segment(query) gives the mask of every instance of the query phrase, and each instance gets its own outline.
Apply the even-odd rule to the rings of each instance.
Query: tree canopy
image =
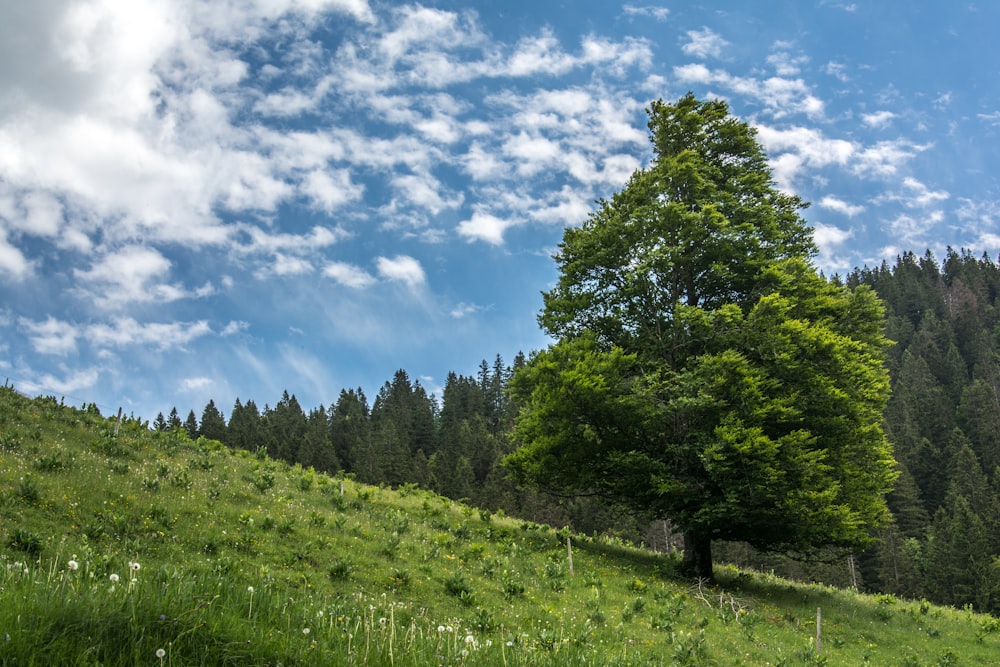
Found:
[[[514,431],[520,447],[505,462],[517,479],[568,494],[596,494],[621,502],[645,516],[669,518],[685,532],[685,558],[698,576],[712,576],[711,540],[741,540],[762,548],[805,551],[826,545],[862,545],[887,514],[885,499],[895,475],[892,453],[879,424],[889,393],[881,301],[867,286],[852,289],[826,281],[810,263],[815,250],[810,229],[798,213],[806,204],[776,188],[765,155],[749,125],[731,116],[724,101],[700,101],[690,94],[673,104],[654,102],[648,111],[655,158],[578,227],[567,229],[555,259],[561,272],[557,285],[545,294],[539,324],[558,341],[532,358],[510,381],[514,399],[522,406]]]

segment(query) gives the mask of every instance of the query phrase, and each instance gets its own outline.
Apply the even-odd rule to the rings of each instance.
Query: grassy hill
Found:
[[[383,489],[318,474],[204,440],[150,431],[126,421],[115,436],[113,420],[45,398],[27,399],[6,386],[0,392],[0,665],[710,665],[995,665],[1000,657],[1000,621],[966,611],[787,582],[770,576],[720,568],[718,587],[700,586],[675,575],[677,560],[602,538],[590,538],[479,511],[416,488]],[[816,642],[817,608],[822,614],[821,643]]]

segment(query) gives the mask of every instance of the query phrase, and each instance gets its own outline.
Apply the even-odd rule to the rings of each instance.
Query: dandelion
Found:
[[[465,643],[470,644],[474,642],[475,641],[474,636],[468,634],[465,638]]]
[[[443,625],[439,625],[437,628],[437,630],[439,633],[443,633],[445,631],[445,627]]]
[[[310,632],[310,628],[307,627],[302,630],[303,635],[308,635]]]
[[[75,560],[69,560],[67,564],[68,569],[72,571],[76,571],[78,569],[79,565],[77,561]]]
[[[119,575],[115,573],[113,573],[109,575],[109,580],[113,583],[118,583],[119,581]]]
[[[142,568],[138,562],[133,562],[131,560],[128,564],[129,568],[134,571],[138,571]]]
[[[155,653],[156,656],[159,660],[162,666],[163,662],[166,652],[163,648],[158,648]]]

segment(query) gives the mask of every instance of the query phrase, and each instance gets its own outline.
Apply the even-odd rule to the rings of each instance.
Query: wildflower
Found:
[[[156,650],[156,657],[161,659],[165,657],[166,653],[164,649],[160,648]]]
[[[439,633],[443,633],[445,631],[445,627],[443,625],[439,625],[437,628],[437,629]]]
[[[465,643],[470,644],[474,642],[475,641],[474,636],[468,634],[465,638]]]
[[[247,589],[250,594],[254,594],[254,590],[253,586],[248,586],[248,589]]]
[[[129,568],[134,571],[137,571],[141,569],[141,567],[139,563],[130,561],[128,564]]]
[[[304,635],[308,635],[310,632],[310,628],[306,627],[307,628],[303,628],[302,632]]]
[[[78,569],[79,565],[77,561],[75,560],[69,560],[67,564],[69,570],[74,571]]]
[[[109,574],[109,578],[112,583],[117,583],[119,580],[119,575],[115,573]]]

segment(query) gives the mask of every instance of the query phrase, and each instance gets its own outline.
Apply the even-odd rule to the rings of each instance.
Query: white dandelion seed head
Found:
[[[254,587],[249,585],[247,589],[250,594],[254,593]]]
[[[119,575],[115,573],[109,574],[109,578],[112,583],[117,583],[119,580]]]
[[[79,565],[77,561],[75,560],[69,560],[67,564],[69,570],[74,571],[78,569]]]
[[[157,649],[155,654],[157,658],[158,658],[162,659],[166,654],[165,650],[162,648],[158,648],[160,649]]]
[[[304,635],[308,635],[310,632],[310,628],[306,627],[307,628],[303,628],[302,632]]]

